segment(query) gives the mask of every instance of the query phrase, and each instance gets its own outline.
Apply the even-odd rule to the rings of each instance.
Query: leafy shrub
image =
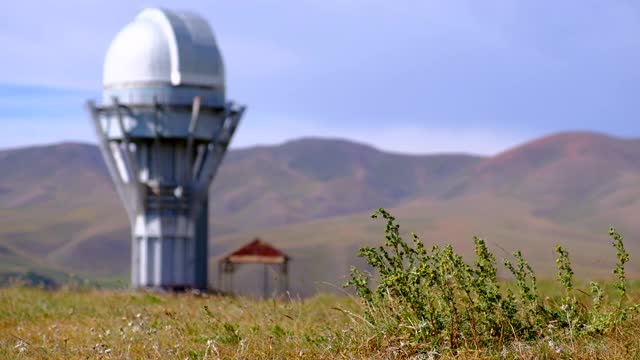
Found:
[[[384,209],[380,209],[371,216],[386,220],[384,245],[377,247],[363,247],[359,253],[377,272],[376,278],[352,266],[350,280],[344,285],[353,287],[366,306],[366,320],[384,336],[428,350],[491,349],[500,350],[512,343],[548,339],[551,345],[554,339],[568,339],[573,344],[574,339],[581,336],[594,336],[613,331],[636,313],[640,305],[626,306],[625,264],[629,259],[621,236],[612,228],[609,233],[617,253],[618,262],[613,272],[617,278],[615,285],[619,298],[617,304],[607,300],[602,285],[591,281],[591,304],[582,304],[577,301],[572,267],[568,251],[560,246],[556,247],[557,278],[565,294],[555,301],[543,300],[537,286],[537,280],[532,268],[519,251],[514,253],[515,263],[506,260],[502,263],[514,278],[515,290],[498,280],[496,260],[483,239],[474,236],[475,260],[471,265],[454,251],[451,245],[426,247],[414,233],[409,243],[400,236],[400,227],[393,216]],[[370,285],[375,280],[376,286]]]

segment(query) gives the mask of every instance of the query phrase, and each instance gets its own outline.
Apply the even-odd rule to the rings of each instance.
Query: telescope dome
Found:
[[[106,56],[103,70],[103,84],[106,89],[156,86],[154,85],[190,86],[224,90],[224,68],[222,58],[211,29],[205,19],[192,13],[171,11],[155,8],[148,8],[141,11],[132,22],[122,29],[112,42]]]

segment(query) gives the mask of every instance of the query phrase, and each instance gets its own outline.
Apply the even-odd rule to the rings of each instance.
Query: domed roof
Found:
[[[188,12],[176,12],[155,8],[147,8],[140,12],[132,22],[122,29],[112,42],[105,59],[103,73],[103,85],[107,88],[134,86],[152,83],[170,84],[174,86],[189,85],[216,88],[224,88],[224,68],[222,58],[211,30],[206,20],[199,16]]]

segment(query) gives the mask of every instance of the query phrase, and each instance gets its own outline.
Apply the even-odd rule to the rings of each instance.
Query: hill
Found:
[[[631,249],[639,249],[640,224],[633,220],[640,206],[640,141],[584,132],[556,134],[532,141],[492,157],[452,154],[413,156],[383,152],[369,146],[336,139],[302,139],[275,146],[267,146],[229,151],[211,190],[212,258],[258,236],[281,247],[293,256],[294,288],[308,294],[322,282],[339,283],[359,246],[381,240],[382,224],[373,223],[367,215],[377,207],[393,208],[404,227],[425,236],[425,240],[453,242],[465,252],[473,234],[489,237],[489,243],[508,251],[521,247],[534,264],[549,262],[553,243],[561,242],[587,253],[577,267],[592,274],[605,276],[609,264],[600,260],[601,254],[609,252],[605,232],[614,223],[626,235]],[[84,144],[64,144],[0,151],[0,244],[14,251],[33,264],[98,277],[122,276],[129,263],[128,224],[96,147]],[[253,277],[248,269],[242,277],[247,283]]]
[[[461,155],[443,155],[420,157],[387,154],[370,147],[338,140],[303,139],[274,147],[261,147],[230,151],[211,190],[212,235],[260,229],[371,209],[381,206],[391,206],[427,190],[430,184],[440,186],[450,177],[477,161],[477,157]],[[86,144],[65,143],[56,145],[12,150],[0,152],[0,169],[8,169],[0,174],[1,201],[0,240],[52,265],[63,265],[78,272],[102,275],[117,275],[129,264],[128,224],[97,148]]]

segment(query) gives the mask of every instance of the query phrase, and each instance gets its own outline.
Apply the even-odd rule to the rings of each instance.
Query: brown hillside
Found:
[[[371,147],[339,140],[304,139],[273,147],[259,147],[231,151],[223,163],[211,192],[212,235],[261,229],[374,209],[380,206],[393,206],[438,186],[445,186],[449,177],[476,163],[481,158],[463,155],[407,156],[383,153]],[[64,266],[74,271],[100,275],[120,274],[128,263],[128,225],[121,205],[108,176],[99,151],[94,145],[65,143],[55,145],[0,151],[0,190],[0,243],[6,243],[49,264]]]
[[[626,235],[631,249],[639,248],[640,224],[634,217],[640,208],[640,141],[582,132],[556,134],[532,141],[490,158],[456,155],[410,156],[383,152],[368,146],[335,139],[301,139],[277,146],[259,147],[231,151],[225,160],[211,191],[212,256],[234,248],[258,235],[292,253],[299,269],[298,288],[310,292],[318,281],[336,282],[354,260],[355,250],[363,244],[379,241],[381,228],[365,216],[376,207],[394,207],[406,228],[440,240],[467,247],[472,234],[484,235],[509,252],[518,247],[531,255],[534,264],[546,264],[552,255],[550,246],[560,241],[589,253],[576,264],[583,270],[606,275],[608,263],[601,256],[609,254],[605,235],[607,227],[614,224]],[[93,276],[124,275],[129,266],[128,224],[96,147],[80,143],[0,151],[0,244],[20,256],[21,262],[29,261]]]
[[[551,219],[567,224],[579,222],[587,218],[617,210],[624,199],[631,202],[640,195],[634,183],[640,172],[640,141],[636,139],[623,139],[600,134],[584,132],[573,132],[551,135],[527,143],[480,162],[470,169],[447,194],[449,198],[482,192],[487,192],[502,196],[517,198],[528,202],[532,206],[534,215]],[[640,230],[631,220],[623,216],[615,219],[624,223],[635,232]],[[596,226],[604,226],[604,223],[597,223]]]

